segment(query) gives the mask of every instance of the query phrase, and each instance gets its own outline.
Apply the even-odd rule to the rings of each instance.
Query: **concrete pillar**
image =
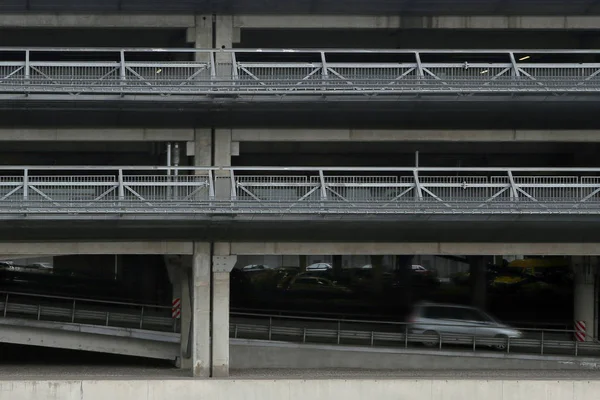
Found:
[[[230,298],[230,273],[235,265],[237,260],[237,256],[227,255],[214,255],[212,262],[213,291],[212,330],[212,377],[225,377],[229,376],[229,339],[230,335],[229,328]],[[217,243],[215,246],[215,254],[221,253],[218,249]]]
[[[340,255],[333,255],[332,258],[332,264],[333,274],[336,279],[341,275],[342,269],[342,256]]]
[[[208,167],[212,165],[212,132],[210,128],[196,128],[194,134],[193,153],[194,161],[193,165],[197,167]]]
[[[299,264],[300,272],[305,272],[308,265],[307,262],[307,256],[305,255],[299,255]]]
[[[231,150],[232,145],[231,138],[231,129],[216,129],[214,137],[214,166],[219,167],[227,167],[231,166]],[[231,182],[229,173],[225,171],[217,171],[215,174],[216,181],[215,182],[215,195],[217,199],[228,199],[231,194]]]
[[[210,292],[211,286],[210,271],[211,257],[210,243],[204,242],[196,242],[194,245],[194,253],[192,257],[192,275],[193,281],[192,310],[193,308],[191,349],[192,357],[192,371],[194,377],[210,377],[210,304],[211,296]]]
[[[485,311],[486,305],[487,279],[487,258],[482,256],[469,256],[470,275],[471,301],[472,305]]]
[[[596,287],[598,262],[598,257],[594,256],[581,256],[577,257],[572,257],[572,264],[574,272],[574,321],[584,321],[586,329],[586,341],[592,341],[596,336],[597,312],[597,291]]]
[[[180,354],[176,362],[177,367],[183,369],[191,369],[192,365],[190,335],[191,331],[192,311],[190,292],[191,257],[187,256],[166,256],[165,261],[170,281],[172,285],[172,298],[181,298],[181,316],[178,324],[181,335],[180,348]]]
[[[213,49],[213,24],[212,15],[195,15],[195,24],[194,28],[188,28],[187,35],[187,40],[193,43],[196,49]],[[195,53],[195,61],[202,62],[209,62],[210,59],[208,55],[210,53]]]
[[[383,255],[371,255],[370,258],[372,269],[373,276],[372,279],[372,289],[374,293],[378,296],[383,296]]]
[[[234,43],[239,43],[241,38],[240,28],[234,27],[234,19],[233,15],[217,15],[215,22],[215,30],[216,34],[215,43],[215,49],[231,49]],[[221,70],[221,74],[228,74],[230,67],[231,69],[232,60],[231,53],[216,53],[216,62]]]

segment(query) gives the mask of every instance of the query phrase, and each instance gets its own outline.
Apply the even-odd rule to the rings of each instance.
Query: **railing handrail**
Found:
[[[350,166],[342,167],[309,167],[295,166],[283,167],[263,166],[241,167],[204,167],[182,166],[129,166],[123,165],[111,166],[81,165],[66,166],[48,165],[9,165],[0,167],[0,172],[4,170],[9,171],[17,170],[40,171],[50,170],[59,171],[132,171],[223,171],[292,172],[316,172],[320,171],[327,172],[394,172],[458,172],[521,172],[525,173],[546,172],[574,173],[579,172],[595,172],[600,173],[600,167],[409,167],[354,167]]]
[[[388,317],[384,315],[369,314],[349,313],[320,312],[310,311],[287,310],[267,309],[232,308],[230,309],[232,313],[252,313],[259,314],[262,312],[268,314],[280,316],[280,315],[301,316],[324,316],[324,318],[335,317],[343,321],[350,317],[355,317],[354,319],[358,320],[362,317],[368,318],[369,317]],[[512,326],[520,326],[524,327],[528,325],[541,326],[555,326],[566,327],[574,325],[571,321],[555,322],[538,322],[516,321],[502,321],[505,323]]]
[[[517,48],[495,49],[425,49],[421,48],[401,49],[355,48],[346,49],[342,48],[234,48],[219,49],[199,48],[177,48],[129,47],[38,47],[34,46],[30,47],[1,46],[0,52],[23,52],[27,51],[34,52],[96,52],[101,53],[122,52],[161,53],[255,53],[259,54],[268,53],[282,53],[286,54],[295,53],[303,54],[310,53],[326,53],[389,54],[485,54],[491,55],[516,53],[521,54],[600,54],[600,49],[521,49]]]
[[[124,302],[116,301],[104,300],[90,299],[74,297],[52,295],[32,294],[34,293],[18,292],[0,290],[0,295],[10,295],[28,297],[43,298],[61,300],[77,301],[89,303],[116,305],[130,306],[137,307],[166,309],[171,310],[173,306],[165,306],[149,304]],[[3,300],[0,296],[0,301],[4,301]]]
[[[389,321],[363,320],[343,319],[335,318],[313,317],[296,316],[253,313],[247,313],[233,312],[229,314],[233,316],[250,317],[254,317],[274,319],[300,320],[305,321],[329,322],[336,323],[353,323],[368,324],[387,325],[408,326],[412,325],[445,326],[449,326],[448,324],[424,322],[411,322]],[[509,326],[508,328],[522,331],[533,332],[564,333],[574,333],[577,331],[573,329],[558,329],[524,328],[513,326]],[[450,326],[478,328],[473,326],[472,324],[453,324]],[[481,328],[485,328],[483,325]]]

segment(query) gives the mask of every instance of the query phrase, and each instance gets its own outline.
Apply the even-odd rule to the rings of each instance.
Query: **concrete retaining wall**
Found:
[[[330,400],[334,399],[357,400],[367,399],[388,400],[462,400],[466,399],[511,400],[519,399],[536,400],[565,400],[596,399],[600,390],[600,381],[555,381],[455,380],[274,380],[270,379],[256,380],[182,380],[140,380],[128,381],[124,380],[54,381],[0,381],[0,400],[166,400],[229,400],[246,399],[275,400]]]
[[[231,369],[247,370],[258,369],[356,369],[379,370],[547,370],[600,369],[600,360],[582,357],[562,356],[546,356],[489,352],[449,351],[437,351],[414,349],[398,349],[301,344],[252,340],[231,339],[230,357]]]

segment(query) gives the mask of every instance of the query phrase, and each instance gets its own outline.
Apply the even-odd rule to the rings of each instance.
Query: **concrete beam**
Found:
[[[44,242],[0,242],[0,254],[21,255],[33,256],[42,255],[46,256],[96,254],[154,254],[158,255],[177,254],[193,254],[193,243],[181,241],[142,241],[130,242],[118,241],[110,242],[104,241],[82,242],[58,242],[46,241]]]
[[[590,30],[596,30],[600,24],[600,16],[412,16],[408,17],[394,16],[346,16],[306,15],[275,16],[269,15],[240,15],[234,17],[234,27],[245,29],[514,29],[565,30],[569,29]]]
[[[58,322],[40,321],[30,321],[21,319],[3,318],[0,322],[2,333],[2,342],[22,345],[37,346],[88,351],[133,356],[173,360],[177,357],[179,344],[179,335],[171,333],[162,333],[111,327],[99,327],[91,325],[71,324],[66,324]]]
[[[181,28],[194,27],[195,21],[193,14],[181,14],[177,15],[157,14],[143,15],[135,14],[103,14],[99,13],[93,14],[58,14],[54,13],[40,14],[0,14],[0,28],[164,28]]]
[[[90,141],[99,142],[114,141],[118,142],[131,141],[194,141],[194,129],[162,129],[140,128],[98,128],[90,129],[68,128],[48,128],[32,129],[10,128],[0,128],[0,141]]]
[[[440,141],[457,142],[464,141],[487,142],[600,142],[600,130],[555,130],[551,129],[541,130],[509,129],[497,130],[493,129],[465,130],[445,130],[425,129],[421,130],[409,129],[284,129],[268,129],[232,129],[231,140],[235,142],[251,141],[256,142],[273,142],[277,141],[306,142],[382,141]]]
[[[459,243],[438,243],[434,242],[426,243],[389,243],[361,242],[353,243],[307,242],[231,242],[231,254],[240,255],[300,255],[304,254],[321,255],[339,254],[344,255],[380,255],[417,254],[440,255],[493,255],[516,254],[541,255],[600,255],[600,243]]]

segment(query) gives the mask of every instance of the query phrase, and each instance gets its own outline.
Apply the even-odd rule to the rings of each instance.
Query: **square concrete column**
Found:
[[[579,256],[571,258],[574,275],[574,319],[576,334],[576,340],[583,341],[593,341],[597,334],[596,330],[597,318],[597,287],[596,283],[597,279],[598,257],[594,256]]]
[[[214,167],[227,167],[231,166],[232,148],[231,133],[231,129],[216,129],[214,137]],[[231,193],[231,175],[226,171],[215,171],[215,195],[218,200],[226,200],[230,199]]]
[[[486,310],[487,296],[487,258],[483,256],[469,256],[467,258],[469,263],[471,295],[471,299],[472,305],[483,310]]]
[[[196,242],[194,245],[194,253],[192,257],[192,278],[193,282],[192,309],[193,309],[191,350],[192,356],[192,368],[194,377],[210,377],[210,300],[211,280],[210,274],[211,254],[210,243],[202,242]]]
[[[179,325],[181,337],[180,344],[180,353],[176,363],[177,367],[183,369],[191,369],[192,367],[190,336],[192,316],[190,292],[191,260],[190,256],[166,256],[165,261],[169,277],[172,284],[172,289],[173,299],[177,298],[181,299],[181,314],[179,320]]]
[[[228,255],[226,256],[213,256],[213,302],[212,325],[212,377],[225,377],[229,376],[229,340],[230,336],[229,327],[230,299],[230,273],[234,266],[237,260],[237,256]]]
[[[194,161],[193,165],[197,167],[208,167],[212,165],[212,132],[210,128],[198,128],[194,130],[194,147],[193,145],[194,152]]]

